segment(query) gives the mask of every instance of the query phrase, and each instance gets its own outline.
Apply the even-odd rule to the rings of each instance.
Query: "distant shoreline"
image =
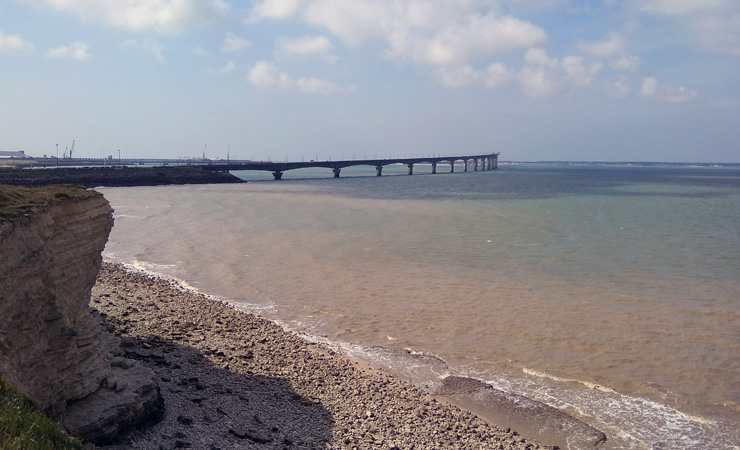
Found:
[[[190,167],[116,167],[114,168],[66,168],[62,169],[14,170],[0,171],[0,184],[32,187],[56,184],[70,184],[81,185],[89,188],[102,187],[147,186],[197,184],[245,183],[245,181],[227,172],[207,171]]]

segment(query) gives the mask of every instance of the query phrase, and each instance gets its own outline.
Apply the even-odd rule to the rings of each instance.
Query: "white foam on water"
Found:
[[[610,388],[591,382],[565,378],[559,377],[542,372],[527,368],[528,367],[522,367],[522,371],[527,374],[537,377],[544,378],[548,378],[554,381],[563,382],[563,383],[572,382],[579,383],[591,389],[594,389],[613,394],[617,394],[617,392]]]
[[[173,286],[182,291],[188,291],[200,293],[198,289],[184,279],[172,274],[180,270],[178,264],[159,264],[138,260],[134,260],[128,266],[124,264],[125,267],[132,268],[137,272],[160,278],[166,280]]]
[[[591,382],[560,377],[523,367],[526,377],[519,379],[509,376],[490,378],[486,382],[498,389],[530,398],[560,409],[601,430],[608,436],[606,448],[653,449],[731,449],[736,447],[740,435],[736,424],[724,423],[686,413],[664,404],[646,398],[624,395],[608,387]]]
[[[116,254],[112,252],[107,252],[104,256],[104,262],[120,264],[128,271],[141,274],[166,281],[171,287],[182,292],[190,292],[202,295],[207,298],[214,301],[219,301],[230,305],[243,312],[259,315],[263,313],[273,312],[277,307],[276,303],[261,304],[248,302],[241,299],[234,299],[207,293],[202,291],[198,288],[185,280],[172,274],[177,272],[180,268],[175,264],[159,264],[138,260],[134,260],[130,262],[124,262],[118,259]]]

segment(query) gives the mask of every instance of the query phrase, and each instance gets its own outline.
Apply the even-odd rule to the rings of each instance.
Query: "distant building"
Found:
[[[24,151],[0,151],[0,158],[26,158]]]

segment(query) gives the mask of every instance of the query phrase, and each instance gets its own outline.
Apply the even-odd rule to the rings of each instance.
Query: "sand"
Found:
[[[338,354],[323,345],[309,342],[265,319],[239,311],[226,304],[174,286],[164,280],[128,271],[120,266],[105,263],[93,291],[91,305],[111,330],[122,337],[122,345],[118,356],[139,360],[157,373],[166,410],[162,421],[148,429],[130,433],[119,443],[106,449],[158,449],[185,448],[208,449],[254,448],[265,449],[362,449],[366,448],[397,449],[457,448],[462,449],[549,449],[523,437],[515,431],[500,428],[447,402],[437,400],[404,381]]]

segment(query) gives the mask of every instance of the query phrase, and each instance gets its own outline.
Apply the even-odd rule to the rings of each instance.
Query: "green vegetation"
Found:
[[[47,450],[82,449],[81,441],[70,437],[55,423],[34,407],[30,400],[0,377],[0,449],[7,450]]]
[[[54,185],[36,188],[32,188],[4,185],[0,185],[0,221],[13,217],[27,214],[32,209],[45,206],[56,200],[72,197],[85,197],[95,195],[97,193],[88,190],[81,186],[71,185]]]

